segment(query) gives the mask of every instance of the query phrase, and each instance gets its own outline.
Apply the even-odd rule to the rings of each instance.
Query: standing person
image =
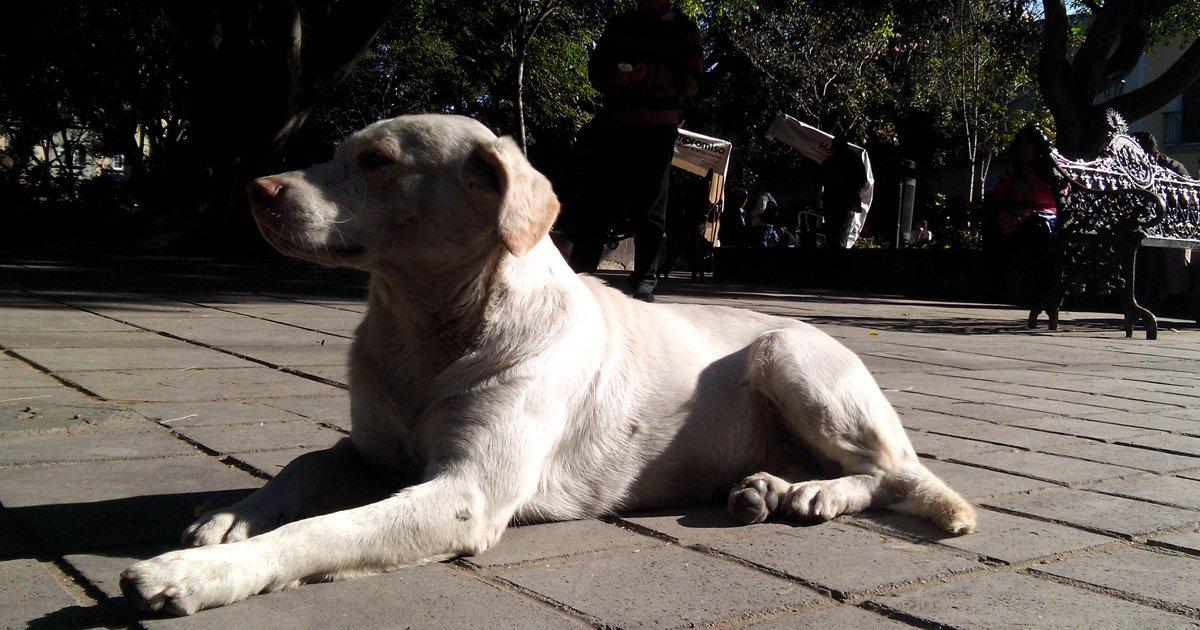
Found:
[[[750,213],[750,222],[754,235],[753,245],[759,247],[773,247],[778,241],[775,226],[778,213],[778,204],[774,197],[766,189],[761,189],[759,194],[755,196]]]
[[[1183,177],[1190,178],[1190,174],[1184,165],[1180,162],[1163,153],[1159,150],[1157,141],[1154,135],[1147,131],[1140,131],[1133,134],[1134,138],[1151,159],[1153,161],[1159,165]]]
[[[846,242],[846,234],[848,226],[855,214],[862,211],[861,192],[868,184],[867,174],[861,155],[850,147],[846,137],[839,134],[832,139],[831,154],[821,165],[819,177],[822,188],[821,194],[823,211],[826,221],[827,247],[844,247]]]
[[[1007,152],[1010,163],[988,198],[989,203],[996,208],[995,223],[999,233],[999,269],[1006,290],[1010,297],[1023,301],[1032,296],[1044,295],[1048,288],[1049,274],[1043,267],[1051,263],[1047,256],[1051,249],[1053,232],[1056,228],[1059,191],[1049,155],[1049,146],[1041,135],[1030,126],[1018,132]]]
[[[918,225],[914,235],[914,243],[927,243],[932,241],[933,237],[933,233],[928,227],[928,221],[925,219],[921,219],[918,223]]]
[[[699,29],[692,21],[669,8],[669,0],[640,0],[635,11],[614,17],[606,27],[588,63],[589,82],[603,95],[603,109],[594,121],[595,161],[585,186],[589,189],[581,201],[581,214],[570,264],[578,272],[594,272],[598,266],[609,227],[626,216],[635,227],[635,266],[628,283],[634,298],[652,302],[660,253],[665,230],[669,172],[679,125],[681,100],[698,93],[703,64]]]
[[[1165,302],[1173,295],[1187,294],[1189,289],[1188,270],[1192,252],[1187,249],[1168,249],[1152,248],[1139,251],[1139,257],[1152,272],[1148,278],[1150,282],[1141,284],[1148,302]],[[1132,134],[1134,138],[1154,163],[1185,178],[1191,177],[1184,164],[1160,151],[1155,136],[1146,130]]]

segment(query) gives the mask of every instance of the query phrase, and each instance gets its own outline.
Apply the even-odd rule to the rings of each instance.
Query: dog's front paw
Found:
[[[216,510],[206,513],[184,530],[182,537],[182,544],[190,546],[202,546],[236,542],[267,532],[282,524],[283,516],[278,510],[268,509],[259,505],[240,503],[233,506]]]
[[[239,601],[262,590],[246,567],[246,553],[231,553],[232,546],[173,551],[132,565],[121,574],[120,587],[126,599],[137,608],[144,611],[161,612],[178,615],[188,615],[197,611]]]

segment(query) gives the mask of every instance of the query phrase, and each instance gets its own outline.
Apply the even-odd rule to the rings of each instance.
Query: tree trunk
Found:
[[[1133,91],[1097,104],[1097,100],[1104,90],[1116,84],[1134,68],[1150,40],[1143,24],[1149,19],[1161,16],[1180,0],[1147,0],[1143,2],[1116,2],[1094,3],[1092,20],[1085,40],[1073,56],[1069,51],[1070,24],[1065,0],[1041,0],[1045,15],[1041,56],[1038,71],[1038,82],[1044,100],[1054,118],[1056,130],[1055,145],[1068,157],[1092,157],[1102,148],[1107,138],[1107,109],[1115,109],[1132,122],[1144,117],[1163,107],[1200,78],[1200,40],[1194,42],[1184,54],[1158,78]]]
[[[515,74],[516,91],[515,104],[517,115],[517,122],[519,137],[519,142],[523,152],[528,156],[527,141],[527,133],[525,116],[524,93],[524,72],[526,52],[524,46],[521,46],[517,54]]]

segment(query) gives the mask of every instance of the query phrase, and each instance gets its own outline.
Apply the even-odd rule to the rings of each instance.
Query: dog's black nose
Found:
[[[268,203],[279,196],[286,186],[282,181],[273,177],[262,177],[254,180],[248,184],[247,189],[250,200],[262,203]]]

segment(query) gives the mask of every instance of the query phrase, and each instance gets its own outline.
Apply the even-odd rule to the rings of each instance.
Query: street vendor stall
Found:
[[[679,128],[674,150],[672,165],[700,177],[712,176],[709,185],[708,202],[717,207],[718,211],[710,215],[703,232],[704,238],[714,246],[718,245],[719,217],[724,206],[724,193],[732,146],[728,141],[700,134]]]
[[[780,114],[772,123],[765,137],[783,142],[819,164],[823,163],[831,154],[832,141],[834,136],[785,114]],[[846,227],[840,235],[838,246],[849,249],[856,243],[867,218],[873,199],[875,181],[867,151],[862,147],[850,143],[851,148],[861,154],[867,177],[867,186],[860,191],[861,211],[855,213],[851,220],[845,222]]]

